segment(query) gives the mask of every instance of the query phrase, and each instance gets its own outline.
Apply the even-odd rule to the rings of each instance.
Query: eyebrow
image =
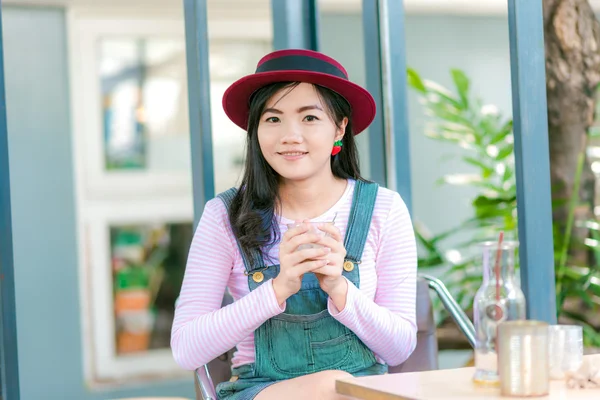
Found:
[[[297,113],[301,113],[308,110],[318,110],[323,111],[323,110],[320,106],[315,104],[316,105],[310,105],[301,107],[297,109]],[[278,114],[282,114],[284,113],[280,110],[275,108],[268,108],[263,111],[263,114],[270,112],[271,113]]]

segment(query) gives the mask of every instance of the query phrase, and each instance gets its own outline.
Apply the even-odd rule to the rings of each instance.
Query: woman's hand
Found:
[[[324,223],[317,227],[322,231],[326,233],[317,243],[331,249],[330,253],[323,257],[328,261],[326,265],[314,271],[319,281],[321,289],[326,292],[340,311],[344,309],[346,300],[347,290],[348,290],[347,281],[343,276],[343,266],[346,254],[346,250],[343,243],[343,239],[338,228],[332,224]]]
[[[305,273],[312,272],[327,265],[330,250],[327,246],[320,248],[312,248],[297,250],[298,246],[305,244],[318,243],[321,238],[319,234],[309,231],[310,227],[309,224],[302,224],[290,229],[282,236],[279,249],[280,267],[279,275],[273,280],[273,287],[279,304],[281,304],[291,296],[299,291],[301,287],[302,278]]]

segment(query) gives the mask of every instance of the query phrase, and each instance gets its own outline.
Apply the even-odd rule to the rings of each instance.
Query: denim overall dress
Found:
[[[387,372],[387,365],[378,363],[373,353],[353,332],[330,315],[327,308],[328,295],[320,288],[318,280],[313,273],[308,273],[303,276],[301,288],[298,292],[287,299],[285,312],[269,319],[254,332],[256,353],[254,364],[246,364],[232,370],[232,380],[217,385],[216,389],[219,400],[245,400],[252,399],[262,390],[276,382],[325,370],[342,370],[357,376],[382,374]],[[378,189],[378,184],[356,181],[344,244],[347,252],[342,274],[358,288],[360,284],[359,266],[369,229]],[[270,265],[266,266],[258,250],[249,261],[242,253],[250,291],[267,281],[276,277],[279,272],[279,265]],[[218,195],[228,207],[237,189],[233,188]]]

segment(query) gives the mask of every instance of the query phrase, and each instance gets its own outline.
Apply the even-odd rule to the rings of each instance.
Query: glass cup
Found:
[[[549,338],[548,342],[550,378],[556,380],[564,379],[567,372],[573,372],[579,369],[583,361],[583,335],[581,326],[573,325],[553,325],[549,327]]]
[[[318,226],[322,224],[333,224],[333,221],[320,221],[316,222],[310,221],[306,223],[310,224],[309,232],[315,233],[322,237],[329,236],[327,233],[319,229]],[[309,243],[301,245],[296,249],[299,250],[314,248],[322,248],[323,245],[316,243]],[[290,229],[300,226],[303,223],[291,223],[286,225],[289,230]]]
[[[547,395],[549,391],[548,344],[549,331],[547,323],[541,321],[525,320],[504,321],[498,325],[498,370],[501,395],[509,397],[534,397]]]

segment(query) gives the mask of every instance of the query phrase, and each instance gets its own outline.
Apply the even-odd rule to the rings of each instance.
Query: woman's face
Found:
[[[270,98],[266,104],[258,126],[258,140],[263,155],[271,167],[285,180],[301,181],[325,174],[331,174],[330,158],[334,142],[342,139],[347,122],[347,117],[343,120],[338,128],[312,84],[302,83],[293,88],[284,88]]]

